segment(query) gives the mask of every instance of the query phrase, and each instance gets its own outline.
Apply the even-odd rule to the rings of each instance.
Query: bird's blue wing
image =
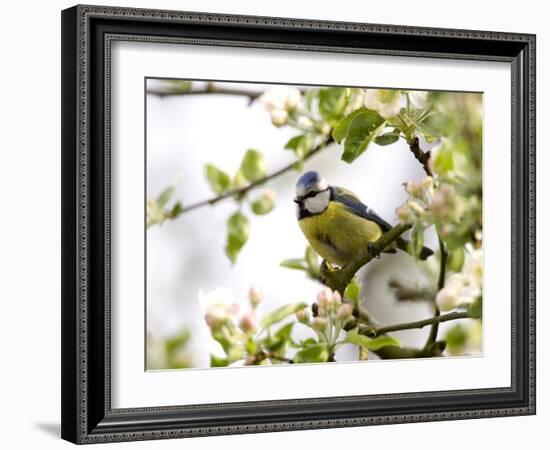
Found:
[[[345,205],[348,209],[348,210],[361,217],[376,223],[381,227],[384,232],[388,231],[393,227],[371,209],[367,207],[364,203],[362,203],[354,193],[346,189],[339,187],[331,187],[332,199],[333,200]]]

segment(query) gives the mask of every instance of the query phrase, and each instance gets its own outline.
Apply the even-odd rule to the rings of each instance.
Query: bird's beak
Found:
[[[300,197],[295,197],[293,200],[295,203],[300,204],[302,203],[302,198]]]

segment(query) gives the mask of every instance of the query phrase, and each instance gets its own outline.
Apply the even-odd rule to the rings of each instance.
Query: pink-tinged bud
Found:
[[[337,311],[337,316],[336,314],[337,319],[343,322],[347,322],[352,317],[353,311],[353,305],[348,303],[345,303],[340,306]]]
[[[325,330],[327,326],[328,322],[326,318],[320,317],[315,317],[313,320],[311,325],[313,329],[314,329],[321,332]]]
[[[447,204],[447,199],[442,192],[435,192],[432,201],[429,206],[429,210],[438,218],[444,218],[450,213],[448,202]]]
[[[252,307],[252,308],[256,308],[261,301],[262,299],[262,294],[257,288],[253,287],[249,289],[249,300]]]
[[[405,189],[408,194],[412,196],[419,196],[421,193],[421,188],[422,190],[421,184],[420,182],[409,180],[411,181],[407,181],[405,185]]]
[[[332,294],[332,299],[333,305],[337,307],[342,304],[342,299],[341,295],[338,291],[334,291]]]
[[[248,311],[248,312],[244,314],[241,318],[239,322],[239,326],[242,331],[248,334],[249,333],[254,332],[256,328],[256,322],[257,324],[256,317],[254,311]]]
[[[326,287],[319,292],[317,296],[317,300],[319,307],[321,311],[326,312],[330,310],[330,307],[332,303],[332,292],[330,288]]]
[[[204,317],[207,324],[209,328],[213,331],[220,328],[225,322],[227,318],[225,314],[223,314],[218,310],[214,309],[207,312]]]
[[[295,313],[297,320],[301,323],[308,323],[309,319],[309,315],[307,307],[303,309],[299,310]]]
[[[400,207],[396,209],[396,214],[400,221],[404,223],[405,223],[409,222],[412,218],[410,211],[404,206]]]

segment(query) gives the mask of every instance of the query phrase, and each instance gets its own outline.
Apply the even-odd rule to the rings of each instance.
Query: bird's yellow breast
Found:
[[[358,251],[367,246],[369,242],[377,240],[382,234],[382,230],[378,224],[361,217],[351,212],[341,203],[331,201],[328,207],[323,213],[299,219],[299,226],[312,247],[320,256],[330,262],[339,266],[344,266],[353,259]]]

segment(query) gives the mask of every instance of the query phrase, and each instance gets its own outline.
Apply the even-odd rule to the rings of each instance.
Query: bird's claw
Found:
[[[341,270],[342,268],[338,266],[333,264],[330,262],[326,260],[323,260],[322,265],[322,269],[323,267],[325,271],[330,272],[335,272]]]

